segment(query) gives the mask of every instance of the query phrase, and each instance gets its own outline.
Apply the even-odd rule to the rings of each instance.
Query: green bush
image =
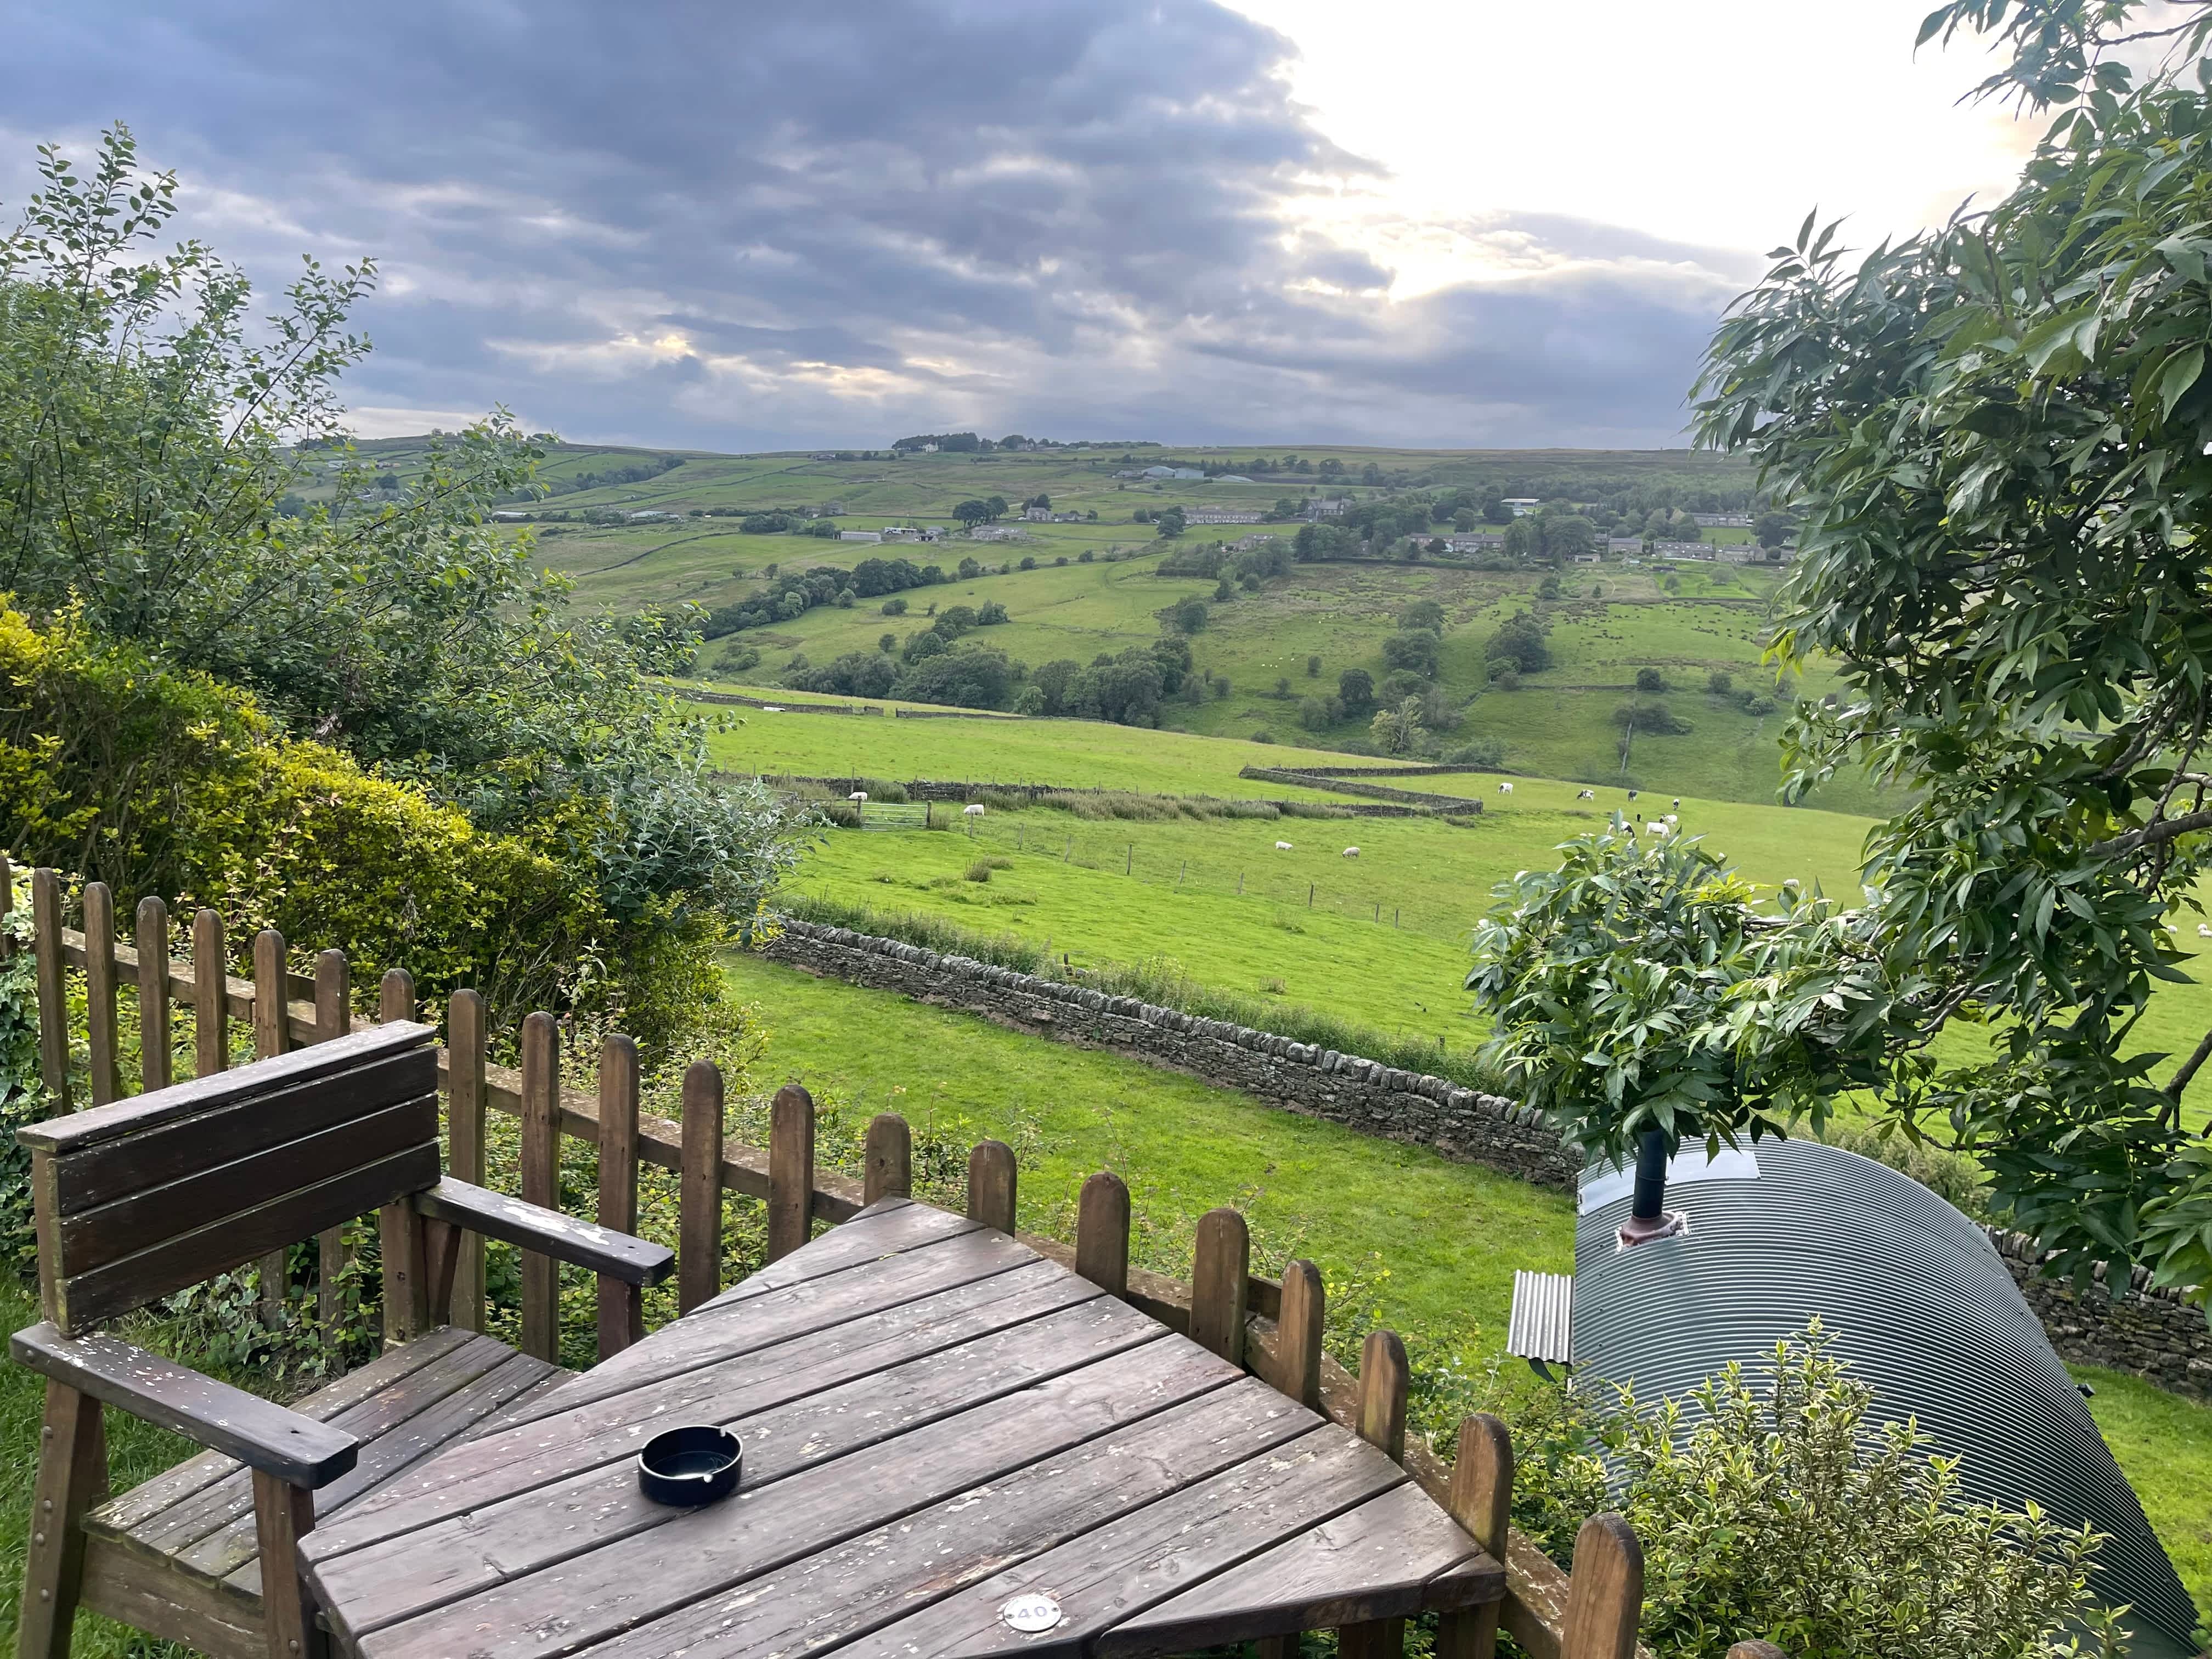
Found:
[[[1751,1382],[1735,1364],[1681,1398],[1646,1411],[1625,1390],[1610,1439],[1622,1488],[1619,1505],[1644,1548],[1644,1640],[1659,1659],[1712,1655],[1741,1638],[1764,1637],[1798,1659],[2039,1659],[2077,1652],[2071,1630],[2085,1626],[2094,1643],[2110,1622],[2092,1603],[2087,1585],[2099,1534],[2060,1528],[2036,1511],[2017,1514],[1963,1499],[1958,1462],[1928,1454],[1929,1438],[1910,1422],[1869,1422],[1875,1393],[1830,1351],[1833,1337],[1816,1321],[1798,1338],[1779,1344]]]

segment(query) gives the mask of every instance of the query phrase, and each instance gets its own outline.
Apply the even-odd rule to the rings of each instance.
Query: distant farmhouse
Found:
[[[1750,528],[1753,521],[1750,515],[1744,514],[1692,514],[1692,518],[1701,527],[1730,527]]]
[[[884,526],[878,539],[887,542],[936,542],[943,539],[945,531],[944,526]]]
[[[1025,521],[1042,522],[1053,522],[1054,515],[1049,507],[1030,507],[1024,509],[1022,516]]]
[[[1453,553],[1481,553],[1503,551],[1505,538],[1502,533],[1478,532],[1453,535],[1443,538],[1446,548]]]
[[[1340,517],[1348,510],[1350,501],[1345,498],[1316,498],[1307,501],[1305,513],[1310,520]]]
[[[1542,504],[1540,498],[1503,498],[1502,504],[1510,510],[1515,518],[1527,516],[1537,511]]]
[[[983,525],[973,527],[969,533],[969,539],[981,542],[1016,542],[1027,540],[1027,532],[1015,526]]]

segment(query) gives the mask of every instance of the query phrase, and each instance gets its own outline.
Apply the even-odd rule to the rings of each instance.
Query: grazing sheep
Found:
[[[857,804],[867,802],[869,797],[867,792],[860,790],[856,790],[848,794],[848,799]]]
[[[1287,851],[1293,850],[1292,844],[1285,841],[1279,840],[1275,844],[1276,850]]]
[[[2212,927],[2200,922],[2197,929],[2199,938],[2212,939]]]
[[[1677,825],[1679,822],[1677,815],[1671,813],[1665,816],[1665,822],[1670,830]]]
[[[1674,809],[1679,811],[1681,802],[1680,798],[1674,798],[1672,801],[1672,805]]]
[[[1353,846],[1344,848],[1341,855],[1347,859],[1357,859],[1360,854],[1359,848]]]
[[[761,712],[780,713],[784,711],[781,706],[773,705],[761,705]]]
[[[963,816],[971,817],[984,816],[986,809],[982,804],[969,804],[963,807]]]
[[[1510,781],[1504,781],[1498,784],[1498,793],[1510,795],[1514,793],[1514,784]]]

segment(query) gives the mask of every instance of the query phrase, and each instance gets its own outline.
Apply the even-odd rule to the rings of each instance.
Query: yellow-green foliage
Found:
[[[514,1001],[547,994],[588,946],[598,919],[589,890],[567,877],[550,836],[588,825],[556,826],[542,847],[483,830],[409,784],[369,775],[335,749],[283,737],[246,696],[201,675],[161,669],[133,646],[98,640],[73,617],[42,631],[14,610],[0,606],[0,841],[19,860],[50,863],[110,884],[125,904],[148,892],[222,911],[237,939],[252,928],[274,926],[301,946],[348,949],[359,981],[386,966],[405,965],[425,991],[467,981],[507,989]]]

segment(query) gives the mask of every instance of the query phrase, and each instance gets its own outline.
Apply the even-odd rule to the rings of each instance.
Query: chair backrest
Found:
[[[365,1029],[324,1043],[19,1129],[18,1140],[30,1149],[41,1292],[46,1317],[72,1334],[440,1181],[434,1031],[405,1020]]]

